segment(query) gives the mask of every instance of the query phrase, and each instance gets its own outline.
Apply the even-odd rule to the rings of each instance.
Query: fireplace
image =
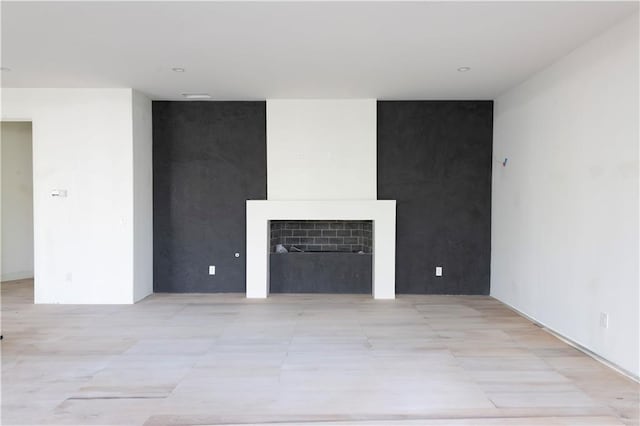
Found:
[[[370,263],[366,266],[367,272],[371,274],[370,283],[363,292],[371,293],[375,299],[393,299],[395,295],[395,245],[396,207],[395,200],[357,200],[303,201],[247,200],[247,223],[246,236],[247,240],[246,283],[247,298],[266,298],[270,292],[271,266],[271,258],[278,256],[284,262],[297,262],[295,256],[313,263],[317,260],[314,256],[354,256],[357,262],[364,262],[368,259]],[[274,250],[277,244],[283,244],[288,251],[284,254],[275,254]],[[322,237],[322,230],[332,231],[333,226],[337,236]],[[353,234],[353,228],[349,228],[350,236],[346,235],[347,227],[354,227],[357,232]],[[278,231],[291,231],[291,235],[282,235]],[[294,237],[293,232],[297,226],[299,235]],[[343,240],[337,240],[339,229],[342,235]],[[307,228],[302,236],[302,223]],[[299,239],[287,242],[286,237]],[[317,237],[329,240],[320,240],[310,239]],[[313,279],[307,274],[303,279]],[[334,247],[331,238],[336,238]],[[276,228],[272,230],[272,224],[276,224]],[[329,229],[321,229],[328,224]],[[314,231],[310,237],[309,231]]]
[[[338,293],[371,294],[373,234],[373,222],[368,220],[273,220],[270,223],[270,244],[271,250],[269,270],[270,292],[275,293]]]

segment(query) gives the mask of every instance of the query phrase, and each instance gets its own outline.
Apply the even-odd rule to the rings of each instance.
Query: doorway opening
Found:
[[[0,211],[1,223],[0,251],[1,261],[0,277],[3,285],[22,283],[26,280],[34,280],[34,229],[33,206],[33,158],[32,123],[27,121],[1,121],[0,126],[0,157],[1,207]]]

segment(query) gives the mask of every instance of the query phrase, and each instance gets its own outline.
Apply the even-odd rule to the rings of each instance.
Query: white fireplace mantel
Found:
[[[396,200],[312,201],[284,201],[248,200],[246,207],[246,297],[251,298],[267,298],[269,291],[269,257],[270,253],[269,224],[270,220],[373,220],[373,262],[372,280],[373,298],[378,299],[395,299],[395,250]]]

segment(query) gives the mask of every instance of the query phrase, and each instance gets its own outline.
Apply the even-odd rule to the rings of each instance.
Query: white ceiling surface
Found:
[[[407,3],[395,2],[316,3],[172,2],[78,2],[60,3],[10,2],[2,1],[2,66],[12,69],[2,73],[2,87],[134,87],[154,99],[180,99],[183,92],[207,92],[215,99],[325,98],[432,99],[491,99],[572,50],[638,9],[637,2],[448,2]],[[467,73],[456,72],[463,65],[473,69]],[[185,73],[172,72],[171,67],[185,67]]]

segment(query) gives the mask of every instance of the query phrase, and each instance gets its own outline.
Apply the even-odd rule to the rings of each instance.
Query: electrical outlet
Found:
[[[210,265],[209,268],[209,275],[215,275],[216,271],[216,269],[215,265]]]
[[[435,276],[440,277],[443,275],[443,267],[439,266],[436,266],[435,271]]]
[[[600,315],[600,326],[603,328],[608,328],[608,322],[609,322],[607,313],[601,312]]]

